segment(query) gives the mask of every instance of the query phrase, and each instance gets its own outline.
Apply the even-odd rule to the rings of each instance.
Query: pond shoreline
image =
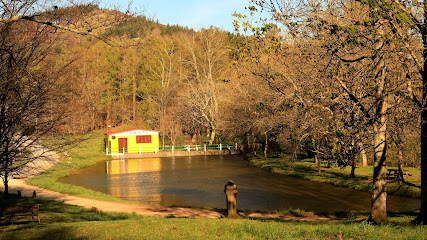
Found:
[[[364,168],[357,168],[356,177],[354,178],[350,178],[350,169],[343,168],[345,169],[337,170],[340,168],[321,168],[322,170],[320,176],[317,172],[317,164],[311,163],[305,161],[289,163],[290,161],[286,157],[270,158],[265,159],[251,155],[246,155],[246,159],[255,167],[274,173],[285,176],[289,176],[316,182],[328,183],[332,185],[352,189],[368,192],[372,190],[372,166]],[[391,195],[415,198],[420,198],[420,188],[419,188],[401,183],[393,182],[387,182],[387,194]],[[411,172],[415,175],[420,175],[414,173],[412,169]],[[367,171],[369,175],[365,175]]]
[[[238,207],[244,209],[270,211],[279,211],[289,209],[301,209],[305,211],[320,212],[331,212],[351,210],[356,210],[368,211],[370,198],[368,193],[354,190],[350,188],[341,188],[325,183],[313,181],[270,173],[252,165],[240,155],[232,156],[184,156],[180,157],[133,159],[124,159],[102,162],[78,174],[63,178],[59,181],[108,194],[129,201],[135,201],[141,204],[171,206],[211,207],[216,208],[223,207],[224,196],[223,187],[227,180],[232,179],[239,186]],[[411,211],[419,207],[416,199],[404,199],[394,196],[389,199],[389,211]],[[408,202],[403,205],[399,202]]]
[[[27,181],[30,184],[55,191],[82,197],[119,202],[129,202],[115,197],[81,187],[69,184],[65,184],[57,181],[62,177],[73,175],[88,167],[92,166],[99,162],[103,161],[107,159],[112,159],[111,156],[106,156],[103,152],[99,151],[99,142],[100,137],[96,135],[85,141],[78,147],[69,150],[67,156],[61,155],[61,161],[52,168],[47,171],[32,178]],[[173,156],[177,156],[179,154],[183,154],[180,156],[196,156],[197,154],[204,155],[206,154],[202,151],[191,151],[190,153],[185,151],[176,151]],[[227,148],[223,153],[210,150],[207,155],[220,155],[236,154],[236,152],[229,152]],[[242,157],[253,165],[260,169],[270,171],[273,169],[267,169],[253,164],[250,160],[250,156],[242,154]],[[134,157],[141,158],[140,154],[136,154]],[[153,157],[148,154],[144,156],[147,158]],[[303,177],[292,175],[295,177],[304,179]],[[160,157],[158,153],[154,157]]]
[[[222,150],[216,150],[202,151],[204,150],[196,151],[180,151],[168,152],[146,153],[127,153],[120,155],[111,155],[112,159],[130,159],[151,158],[176,157],[187,156],[211,156],[232,155],[236,155],[240,154],[240,152],[233,149],[226,149]]]

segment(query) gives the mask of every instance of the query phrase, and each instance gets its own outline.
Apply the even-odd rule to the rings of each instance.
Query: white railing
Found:
[[[176,151],[189,151],[187,152],[195,151],[199,151],[220,150],[220,151],[233,149],[237,150],[237,143],[233,144],[211,144],[195,145],[191,145],[173,146],[175,145],[167,146],[163,146],[157,147],[159,146],[149,147],[140,147],[142,146],[127,148],[124,147],[120,148],[106,148],[106,155],[123,155],[127,153],[139,153],[139,154],[147,152],[155,153],[162,152],[170,152],[174,153]]]

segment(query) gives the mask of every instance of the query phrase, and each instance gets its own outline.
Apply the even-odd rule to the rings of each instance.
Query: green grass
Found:
[[[43,225],[48,225],[56,223],[65,223],[89,221],[103,221],[120,220],[133,218],[137,218],[139,216],[125,213],[107,213],[103,212],[99,214],[90,209],[86,209],[82,207],[66,204],[62,202],[52,200],[40,199],[34,199],[26,197],[19,198],[14,194],[10,194],[9,198],[5,200],[2,193],[0,193],[0,206],[4,207],[17,206],[25,206],[38,205],[40,210],[40,218]],[[21,216],[7,215],[0,218],[0,231],[14,231],[22,227],[34,227],[35,223],[31,223],[31,217]]]
[[[35,226],[31,228],[22,228],[15,231],[0,233],[1,239],[125,239],[382,239],[426,239],[426,228],[417,226],[405,227],[389,225],[379,226],[373,226],[365,223],[347,222],[320,223],[280,221],[235,220],[184,219],[145,217],[137,220],[133,219],[116,221],[99,222],[58,223],[45,226]]]
[[[9,201],[0,200],[1,206],[30,205],[36,204],[40,205],[40,212],[41,224],[31,222],[31,217],[24,217],[0,218],[0,239],[425,239],[427,235],[427,228],[422,226],[414,226],[408,223],[414,218],[414,213],[389,213],[389,223],[376,226],[359,219],[367,218],[367,213],[353,212],[353,217],[345,220],[326,222],[314,222],[294,221],[283,219],[253,219],[245,218],[237,220],[225,219],[202,219],[168,218],[153,217],[122,213],[109,213],[103,212],[99,214],[91,210],[54,201],[48,200],[25,198],[18,198],[13,194]]]
[[[253,165],[267,170],[273,172],[305,179],[313,181],[324,182],[330,183],[334,185],[365,191],[371,191],[372,187],[373,166],[363,168],[361,167],[356,168],[355,173],[355,178],[350,178],[351,167],[346,167],[344,170],[338,167],[332,168],[327,168],[323,165],[320,175],[317,171],[317,164],[315,164],[313,159],[293,160],[290,156],[282,155],[281,157],[275,158],[266,158],[268,159],[253,157],[250,161]],[[413,185],[420,186],[421,173],[420,169],[410,168],[405,168],[412,176],[406,179],[411,185],[403,184],[396,181],[390,182],[387,183],[387,191],[389,194],[413,197],[420,197],[421,192],[419,187],[410,186]]]
[[[128,202],[118,198],[102,193],[94,191],[75,185],[62,183],[57,181],[59,178],[77,173],[83,169],[93,165],[101,161],[108,159],[104,152],[103,137],[104,131],[100,130],[90,134],[74,136],[64,136],[46,139],[46,138],[42,140],[45,145],[62,145],[64,141],[67,142],[73,142],[77,140],[78,143],[71,146],[67,146],[62,150],[61,161],[53,167],[27,180],[27,183],[32,185],[37,186],[54,191],[78,196],[102,200],[122,202]]]

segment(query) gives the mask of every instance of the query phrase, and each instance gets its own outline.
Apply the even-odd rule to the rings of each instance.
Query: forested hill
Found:
[[[228,33],[214,27],[198,31],[177,25],[164,25],[143,16],[133,17],[117,11],[101,9],[95,6],[89,6],[79,13],[73,8],[67,8],[61,12],[64,19],[71,17],[78,19],[76,27],[86,34],[63,31],[58,36],[57,40],[51,47],[52,51],[48,58],[67,65],[60,76],[68,83],[73,83],[65,88],[72,96],[67,108],[67,118],[56,129],[60,132],[83,132],[105,127],[108,122],[114,126],[129,125],[158,129],[165,135],[163,141],[175,142],[178,136],[180,142],[189,141],[202,141],[202,135],[207,140],[215,140],[217,128],[216,122],[218,107],[216,85],[219,79],[225,79],[229,71],[230,55],[228,48]],[[210,85],[211,89],[198,89],[206,83]],[[187,85],[191,82],[196,84],[191,88]]]
[[[102,38],[109,36],[118,36],[130,38],[141,38],[152,34],[169,35],[178,32],[190,32],[194,30],[178,25],[166,25],[159,23],[159,22],[142,15],[132,16],[115,10],[101,9],[95,5],[89,5],[82,9],[73,7],[57,10],[66,18],[72,17],[77,19],[82,28],[89,31],[89,32]]]
[[[129,38],[142,38],[147,36],[151,34],[159,34],[162,36],[167,35],[171,35],[177,32],[191,32],[194,30],[178,25],[164,25],[160,23],[150,20],[143,16],[134,17],[125,20],[119,24],[115,26],[105,30],[104,35],[109,35],[125,36]]]

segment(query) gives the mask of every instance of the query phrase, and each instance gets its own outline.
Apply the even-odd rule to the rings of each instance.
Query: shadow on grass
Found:
[[[324,171],[320,174],[324,177],[339,179],[342,181],[351,181],[358,184],[358,185],[363,184],[363,181],[367,180],[367,177],[361,176],[356,176],[351,178],[348,174],[332,171]],[[371,185],[367,183],[365,183],[368,185]]]
[[[407,181],[403,181],[402,183],[409,186],[414,187],[421,189],[421,186],[411,183]]]
[[[138,216],[126,213],[96,212],[90,209],[86,209],[82,207],[66,204],[62,202],[52,200],[36,199],[25,197],[18,198],[17,195],[10,194],[8,199],[4,199],[3,193],[0,193],[0,206],[4,207],[21,206],[29,206],[38,205],[40,213],[40,220],[42,224],[57,223],[64,223],[86,221],[101,221],[122,220],[136,218]],[[31,221],[31,216],[23,218],[17,215],[9,215],[0,217],[0,226],[5,226],[13,224],[17,225],[28,225]]]
[[[326,220],[322,220],[310,219],[310,215],[305,218],[297,219],[289,218],[255,217],[241,217],[244,219],[248,219],[256,221],[265,222],[293,223],[298,222],[299,225],[314,226],[319,226],[325,224],[333,224],[352,225],[356,224],[365,225],[375,225],[368,221],[369,216],[369,212],[349,211],[351,212],[345,212],[321,213],[317,213],[316,216],[331,218],[331,221]],[[391,226],[410,227],[415,226],[410,222],[419,214],[416,212],[388,212],[389,223],[379,225]]]
[[[287,173],[287,175],[296,176],[306,179],[314,179],[318,177],[334,178],[346,180],[359,181],[363,181],[368,179],[364,176],[357,176],[351,179],[348,173],[337,172],[330,168],[330,170],[322,170],[320,176],[317,172],[317,167],[313,168],[312,166],[308,165],[293,165],[288,161],[284,159],[276,160],[278,159],[267,159],[267,160],[255,158],[254,161],[255,165],[256,165],[267,170],[276,172],[281,173]],[[305,162],[305,164],[314,164],[309,162]]]
[[[90,239],[87,237],[76,237],[76,229],[69,227],[59,227],[41,228],[37,228],[32,231],[27,232],[27,235],[23,236],[20,231],[28,228],[17,228],[12,231],[9,231],[2,236],[2,239],[6,240],[9,239],[24,239],[45,240],[47,239],[51,240],[60,239],[66,239],[79,240]]]
[[[419,212],[417,211],[407,211],[405,212],[387,212],[387,215],[390,217],[414,217],[414,218],[418,216]]]

